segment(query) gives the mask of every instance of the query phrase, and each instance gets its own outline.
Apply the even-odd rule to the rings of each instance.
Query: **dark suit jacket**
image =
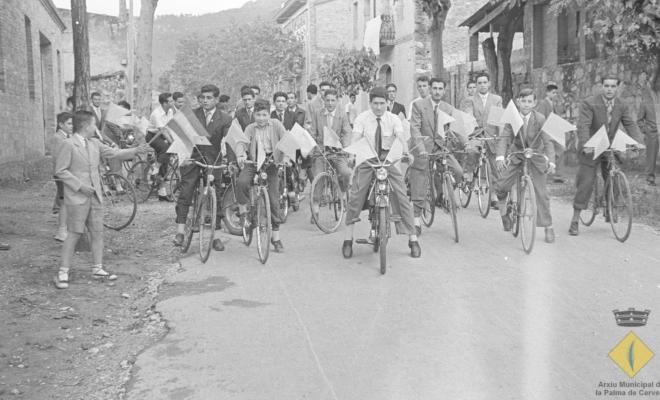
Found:
[[[284,113],[282,121],[279,118],[276,110],[271,111],[271,118],[280,120],[283,124],[286,130],[289,131],[291,130],[295,123],[297,123],[304,128],[305,121],[306,117],[306,112],[298,106],[295,111],[290,111],[288,107]]]
[[[526,147],[523,141],[523,135],[525,135],[525,141],[528,147],[532,148],[536,152],[546,155],[549,161],[554,163],[555,157],[554,146],[550,136],[541,129],[545,121],[545,117],[539,111],[532,111],[528,121],[527,132],[522,132],[524,128],[515,136],[511,124],[506,124],[500,136],[501,139],[496,142],[496,155],[504,157],[511,152],[523,151]],[[546,167],[546,161],[539,157],[534,157],[531,162],[541,171],[545,171]],[[522,162],[522,157],[515,157],[511,160],[513,164],[518,164]]]
[[[578,150],[580,153],[580,162],[588,164],[595,164],[598,160],[593,160],[593,155],[582,153],[583,146],[603,125],[607,125],[607,109],[603,96],[599,94],[585,99],[580,105],[579,117],[577,126],[578,138]],[[644,143],[636,122],[632,117],[632,113],[630,109],[622,100],[617,97],[614,102],[610,124],[606,128],[611,143],[617,131],[620,124],[623,124],[629,136],[640,143]]]
[[[658,135],[658,119],[660,116],[656,112],[654,94],[648,89],[643,95],[639,111],[637,117],[637,122],[638,126],[644,135]]]
[[[407,117],[405,107],[401,104],[397,102],[394,102],[391,110],[389,111],[393,114],[399,116],[399,114],[403,113],[404,117]]]
[[[253,109],[251,117],[248,114],[248,110],[244,107],[240,108],[238,108],[235,113],[235,118],[238,119],[240,125],[244,132],[248,125],[254,122],[255,122],[254,117],[254,107]]]
[[[352,131],[349,123],[347,114],[339,109],[342,107],[336,107],[331,128],[339,137],[344,147],[350,145],[351,141],[350,137]],[[311,128],[310,133],[319,146],[323,146],[324,140],[323,129],[327,124],[326,110],[325,108],[317,110],[312,114],[311,123]]]
[[[554,106],[547,98],[543,98],[545,99],[540,100],[537,105],[536,110],[537,111],[544,115],[545,119],[546,118],[550,115],[550,113],[554,112]]]
[[[232,121],[231,117],[217,107],[211,119],[210,123],[206,126],[206,118],[204,113],[204,109],[201,107],[194,110],[193,111],[196,116],[203,126],[205,126],[210,136],[211,146],[199,146],[199,147],[207,162],[214,162],[217,158],[221,151],[221,145],[222,139],[226,136]],[[198,154],[195,150],[193,153],[193,159]],[[230,153],[228,148],[228,158]]]
[[[414,141],[413,146],[417,145],[421,151],[421,146],[420,142],[422,136],[434,137],[435,123],[434,104],[430,95],[425,98],[418,100],[413,103],[412,111],[410,119],[411,137]],[[439,104],[439,109],[449,115],[453,115],[455,108],[449,104],[441,100]],[[434,149],[425,149],[430,152]]]

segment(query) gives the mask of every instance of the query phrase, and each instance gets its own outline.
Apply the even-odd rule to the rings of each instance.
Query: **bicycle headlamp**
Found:
[[[212,174],[208,174],[208,181],[210,182],[214,182],[215,176]]]
[[[130,145],[134,143],[135,141],[135,136],[132,134],[128,134],[126,137],[126,143]]]
[[[266,172],[262,172],[260,173],[260,177],[262,180],[266,180],[267,178],[267,174]]]
[[[529,159],[532,158],[533,154],[533,150],[529,148],[524,150],[524,154],[525,158]]]
[[[376,178],[379,180],[383,180],[387,179],[388,175],[388,173],[386,169],[384,168],[379,168],[376,172]]]

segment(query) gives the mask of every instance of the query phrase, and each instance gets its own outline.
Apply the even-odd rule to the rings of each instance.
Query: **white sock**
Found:
[[[275,241],[279,241],[280,239],[280,237],[279,230],[275,231],[272,231],[272,240]]]
[[[414,225],[417,226],[421,226],[421,217],[414,217]]]

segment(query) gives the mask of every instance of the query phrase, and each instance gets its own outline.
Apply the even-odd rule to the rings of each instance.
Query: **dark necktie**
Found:
[[[278,116],[279,119],[282,123],[283,121],[283,113],[279,113]]]
[[[608,126],[611,122],[612,118],[613,104],[613,100],[609,100],[606,102],[607,112],[607,120]]]
[[[376,146],[377,156],[379,156],[382,151],[382,134],[381,119],[382,118],[378,117],[376,118],[377,122],[377,128],[375,134],[375,142]]]
[[[439,104],[436,104],[434,108],[434,131],[433,129],[434,138],[434,142],[438,134],[440,128],[438,125],[438,116]]]

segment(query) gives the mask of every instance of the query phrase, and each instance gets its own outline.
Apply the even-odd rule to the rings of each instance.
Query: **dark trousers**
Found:
[[[268,187],[268,192],[271,211],[272,230],[279,230],[280,221],[279,212],[279,184],[278,169],[276,165],[271,164],[266,168]],[[255,164],[246,164],[241,171],[238,177],[237,181],[236,198],[239,205],[247,205],[250,201],[250,193],[257,170]]]
[[[541,171],[535,166],[530,164],[529,171],[533,184],[536,198],[537,210],[537,218],[536,225],[539,227],[547,227],[552,226],[552,219],[550,211],[550,199],[546,189],[547,174]],[[500,202],[505,200],[509,191],[517,181],[522,171],[522,166],[519,164],[511,164],[500,174],[500,178],[494,182],[494,187],[497,197]]]
[[[157,156],[157,160],[160,164],[159,171],[159,176],[164,179],[166,176],[169,164],[170,156],[167,152],[170,145],[162,136],[155,139],[150,145],[155,151]],[[154,134],[150,132],[147,134],[146,138],[147,142],[153,138]]]
[[[184,166],[180,167],[180,171],[181,175],[179,196],[175,208],[177,224],[185,224],[193,198],[194,192],[198,186],[200,178],[201,170],[198,166],[194,164]],[[223,211],[221,203],[224,192],[220,184],[222,179],[222,171],[214,170],[215,184],[215,188],[217,200],[217,220],[223,217]]]
[[[655,171],[658,158],[659,145],[659,141],[658,132],[650,132],[645,134],[646,156],[646,172],[647,176],[655,178]]]
[[[574,209],[583,210],[587,208],[589,200],[592,194],[593,188],[596,178],[597,169],[600,164],[603,179],[606,180],[608,175],[607,166],[607,159],[601,156],[593,163],[588,163],[581,160],[576,178],[576,192],[573,204]],[[586,157],[594,157],[591,155],[586,155],[582,154],[578,157],[582,159]]]

